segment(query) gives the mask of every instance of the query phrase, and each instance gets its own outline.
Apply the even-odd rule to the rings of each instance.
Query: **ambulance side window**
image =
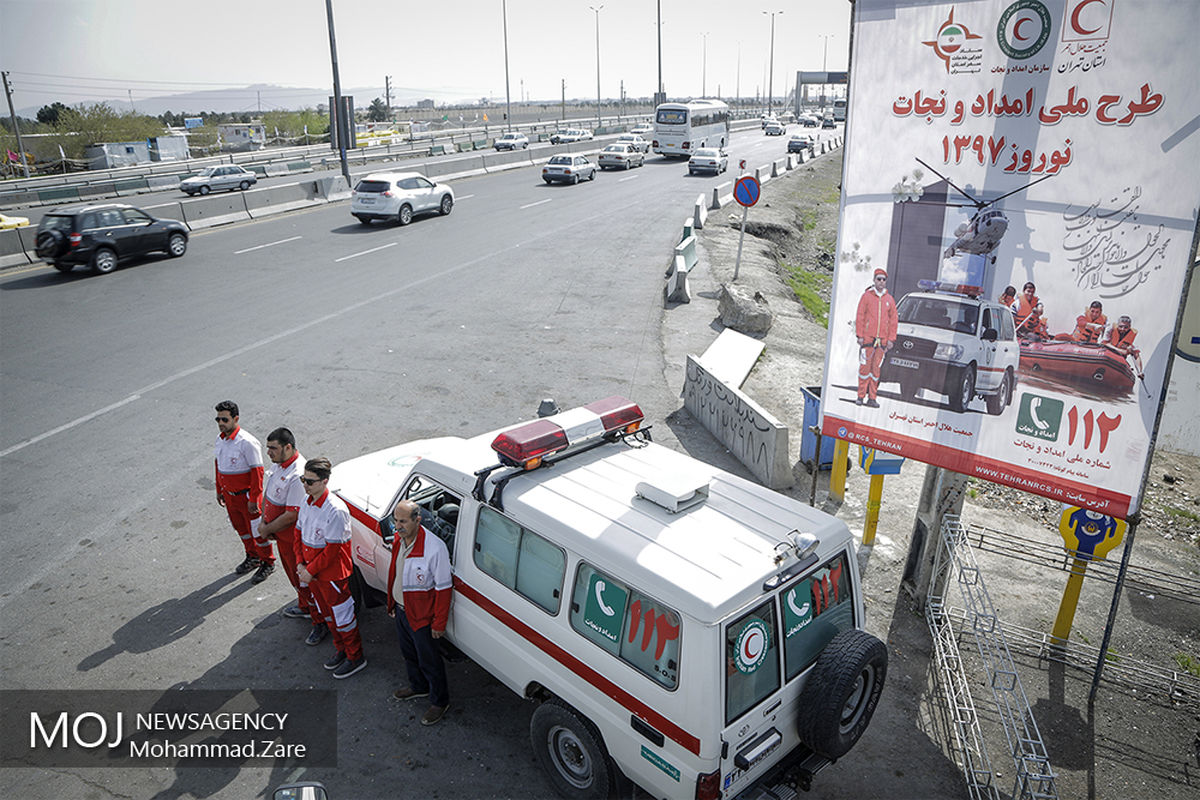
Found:
[[[790,680],[814,663],[827,644],[839,633],[853,627],[853,604],[845,553],[824,564],[809,575],[784,590],[781,596],[784,625],[784,649],[787,680]]]
[[[679,615],[649,597],[585,563],[580,563],[572,598],[570,621],[576,631],[611,654],[625,661],[667,688],[675,688],[678,682],[679,641],[681,629]]]
[[[474,549],[474,561],[481,570],[551,613],[556,614],[559,608],[566,563],[565,552],[538,535],[487,507],[481,507],[477,525]]]
[[[727,725],[778,690],[780,686],[780,669],[778,653],[778,631],[774,601],[767,601],[749,613],[727,626],[725,636],[726,712]]]

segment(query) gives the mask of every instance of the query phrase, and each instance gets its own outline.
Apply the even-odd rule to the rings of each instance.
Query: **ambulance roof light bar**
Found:
[[[645,416],[635,403],[621,396],[613,396],[545,418],[532,421],[503,432],[493,440],[492,449],[498,454],[503,465],[531,470],[541,466],[545,458],[577,445],[598,441],[637,431]]]
[[[933,292],[945,292],[968,296],[975,299],[983,293],[982,287],[974,285],[962,284],[958,284],[946,281],[935,281],[926,279],[918,280],[918,288],[924,291]]]

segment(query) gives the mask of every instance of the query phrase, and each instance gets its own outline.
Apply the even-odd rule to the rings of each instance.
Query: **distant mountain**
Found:
[[[135,98],[133,106],[138,113],[157,116],[167,111],[190,114],[206,111],[217,112],[255,113],[276,110],[297,110],[326,105],[333,89],[286,87],[267,84],[257,84],[239,88],[207,90],[145,98]],[[466,98],[435,90],[425,90],[406,87],[392,87],[392,106],[415,106],[417,101],[432,98],[439,103],[473,101],[479,97]],[[385,91],[383,86],[346,88],[343,93],[353,97],[356,107],[366,108],[376,97],[383,98]],[[118,111],[128,111],[130,107],[129,97],[118,97],[102,100]],[[41,105],[17,109],[18,116],[34,119]],[[42,105],[52,103],[52,98]]]

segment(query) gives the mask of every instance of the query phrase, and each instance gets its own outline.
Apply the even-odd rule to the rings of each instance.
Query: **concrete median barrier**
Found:
[[[21,238],[21,229],[0,230],[0,269],[28,265],[37,256],[32,256],[26,253],[25,245]],[[34,252],[31,241],[30,252]]]
[[[189,227],[194,230],[250,219],[243,192],[236,192],[181,202],[184,220]]]
[[[319,195],[329,202],[339,201],[351,198],[351,190],[344,176],[339,175],[329,178],[324,178],[320,179],[316,182]]]
[[[40,203],[51,204],[63,202],[78,201],[80,198],[77,187],[73,186],[63,186],[65,187],[46,188],[40,189],[36,192]]]
[[[320,205],[326,202],[320,191],[320,180],[302,182],[247,191],[242,194],[246,211],[250,219],[256,219],[293,210]]]
[[[141,207],[148,213],[157,218],[172,219],[186,223],[184,215],[181,201],[169,201],[167,202]]]
[[[290,174],[289,170],[286,165],[268,164],[265,168],[267,176],[272,177],[277,177],[286,176]]]
[[[708,209],[703,195],[699,195],[694,204],[693,215],[694,227],[697,229],[703,229],[705,223],[707,218]]]
[[[174,188],[178,188],[180,183],[180,177],[177,175],[162,175],[160,176],[151,176],[146,178],[148,188],[152,190],[158,190]]]
[[[149,190],[148,180],[144,177],[138,177],[114,181],[113,184],[115,192],[118,196],[125,196],[135,194]]]
[[[528,150],[515,150],[511,151],[501,151],[488,155],[482,156],[485,171],[490,173],[526,166],[532,164],[532,159]]]
[[[720,184],[713,188],[712,197],[712,201],[710,205],[710,210],[717,210],[732,200],[732,192],[733,182],[728,181]]]

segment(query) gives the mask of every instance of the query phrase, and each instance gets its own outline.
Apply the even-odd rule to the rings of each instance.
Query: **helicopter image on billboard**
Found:
[[[1009,220],[1002,210],[988,207],[1053,176],[1047,175],[1018,188],[987,201],[978,200],[947,177],[919,158],[918,162],[939,177],[970,202],[966,203],[947,203],[948,206],[963,208],[974,207],[976,211],[969,220],[958,225],[954,231],[955,240],[944,251],[943,258],[949,259],[961,253],[990,257],[990,262],[995,263],[994,253],[1008,229]]]

